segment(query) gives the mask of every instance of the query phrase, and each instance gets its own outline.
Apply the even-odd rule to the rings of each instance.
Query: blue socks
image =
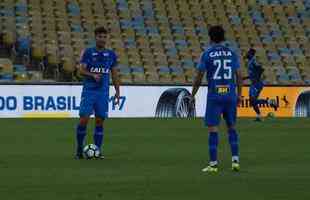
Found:
[[[102,126],[96,126],[95,129],[93,137],[95,145],[96,145],[100,150],[103,142],[103,134],[104,130]]]
[[[82,154],[83,149],[84,141],[86,134],[86,128],[88,127],[84,126],[78,125],[76,131],[77,148],[77,152],[78,154]]]
[[[240,162],[239,161],[239,140],[238,135],[235,129],[230,129],[228,132],[229,141],[231,149],[232,157],[232,161]]]
[[[232,161],[237,162],[239,162],[239,138],[237,133],[235,129],[230,129],[228,132],[228,136],[229,142],[231,149],[232,157]],[[210,132],[209,135],[209,139],[208,141],[209,145],[209,149],[210,165],[217,165],[217,155],[218,137],[218,133],[216,132]]]
[[[209,147],[209,151],[210,165],[216,165],[217,163],[217,154],[218,138],[218,133],[216,132],[210,132],[209,135],[209,141],[208,139]]]
[[[76,133],[77,149],[77,154],[82,154],[83,150],[84,142],[86,134],[87,128],[88,127],[84,126],[78,125],[76,129]],[[94,144],[100,149],[102,145],[103,141],[103,134],[104,130],[102,126],[96,126],[94,132],[93,138],[94,140]]]

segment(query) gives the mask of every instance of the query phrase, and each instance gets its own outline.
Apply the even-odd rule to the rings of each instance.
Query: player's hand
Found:
[[[96,81],[96,82],[100,82],[102,77],[102,74],[94,74],[93,77]]]
[[[195,97],[192,95],[190,95],[190,103],[189,101],[190,105],[195,105]]]
[[[114,103],[115,105],[119,105],[120,97],[120,95],[117,91],[114,96]]]

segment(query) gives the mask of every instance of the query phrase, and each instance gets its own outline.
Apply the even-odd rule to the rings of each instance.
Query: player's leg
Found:
[[[87,131],[87,125],[89,120],[89,116],[92,114],[94,102],[94,99],[92,95],[87,93],[82,93],[82,97],[81,100],[79,113],[80,117],[79,124],[77,125],[76,132],[76,158],[79,159],[83,158],[83,150],[84,142]]]
[[[259,107],[258,106],[263,104],[268,105],[274,109],[276,112],[278,107],[278,106],[275,101],[276,100],[270,99],[262,99],[254,98],[253,103],[254,101],[253,105],[254,103],[257,107],[259,111]]]
[[[268,105],[269,103],[270,102],[266,99],[260,99],[258,98],[260,94],[263,89],[264,85],[262,82],[259,82],[255,84],[255,90],[256,88],[255,93],[253,96],[256,98],[255,101],[256,104],[264,104]]]
[[[108,97],[104,95],[98,95],[96,99],[96,102],[94,108],[95,112],[96,120],[95,128],[93,137],[95,145],[96,145],[101,151],[103,142],[104,134],[104,121],[108,116]]]
[[[250,104],[252,105],[254,112],[255,110],[256,116],[256,117],[255,121],[261,121],[261,114],[258,102],[257,101],[257,97],[251,96],[250,97]]]
[[[234,100],[231,101],[225,104],[225,107],[223,112],[223,116],[226,122],[227,128],[228,138],[231,150],[232,158],[232,169],[235,171],[239,171],[240,167],[239,162],[239,136],[237,132],[235,127],[237,114],[237,102]]]
[[[84,142],[87,130],[87,126],[89,118],[87,117],[80,117],[79,123],[76,129],[76,138],[77,144],[76,154],[76,158],[79,159],[83,158],[83,150]]]
[[[260,88],[257,88],[255,84],[253,84],[250,86],[249,93],[250,103],[252,106],[256,114],[256,120],[254,121],[261,121],[261,113],[259,107],[260,103],[261,103],[258,99],[259,94],[261,90],[258,89]]]
[[[100,150],[103,142],[104,128],[103,124],[104,126],[104,118],[103,118],[96,116],[95,121],[95,128],[93,136],[94,143]]]
[[[235,126],[228,126],[228,137],[231,150],[232,156],[232,170],[234,171],[238,171],[240,170],[240,166],[239,149],[239,135],[236,130]]]
[[[205,125],[208,126],[209,138],[208,137],[209,157],[209,165],[201,170],[204,172],[217,172],[217,168],[218,162],[217,157],[218,137],[218,128],[217,128],[220,122],[221,112],[221,104],[218,102],[214,100],[208,100],[207,105],[205,119]]]
[[[263,89],[264,85],[262,82],[260,82],[251,86],[250,91],[250,102],[253,107],[254,111],[256,112],[257,116],[255,121],[261,121],[261,113],[259,107],[259,105],[268,105],[272,107],[276,111],[278,107],[278,106],[274,100],[268,99],[270,100],[264,99],[260,99],[258,98],[260,94]]]
[[[275,100],[271,99],[258,99],[258,103],[261,104],[269,105],[271,107],[276,111],[277,111],[278,106]],[[263,82],[259,82],[257,85],[258,91],[259,89],[259,93],[258,95],[260,94],[263,89],[264,85],[264,83]]]

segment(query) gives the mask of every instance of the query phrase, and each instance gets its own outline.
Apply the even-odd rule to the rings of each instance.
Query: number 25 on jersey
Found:
[[[232,79],[232,69],[230,65],[231,61],[232,60],[227,59],[221,60],[222,59],[217,59],[213,61],[213,65],[216,66],[216,70],[213,76],[213,79],[216,80],[220,80],[224,79],[227,80]],[[223,69],[223,70],[220,69],[224,68]]]

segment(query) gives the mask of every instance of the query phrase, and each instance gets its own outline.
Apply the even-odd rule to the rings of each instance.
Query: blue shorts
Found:
[[[109,96],[103,93],[104,92],[92,91],[83,91],[81,97],[80,107],[79,112],[79,116],[82,117],[88,117],[93,114],[95,114],[96,117],[100,117],[104,119],[108,117],[108,110]]]
[[[251,84],[249,90],[249,96],[251,97],[258,98],[264,86],[263,82],[256,82],[258,83]]]
[[[218,126],[220,123],[221,118],[222,114],[225,120],[227,125],[230,126],[235,125],[237,116],[237,97],[233,97],[235,98],[215,98],[209,99],[208,97],[205,118],[205,125],[208,126]]]

